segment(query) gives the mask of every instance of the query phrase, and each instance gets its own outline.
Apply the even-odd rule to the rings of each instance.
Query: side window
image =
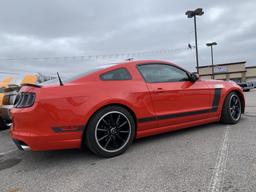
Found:
[[[168,64],[141,64],[143,65],[138,65],[138,69],[142,75],[146,82],[154,83],[161,82],[172,82],[187,81],[189,80],[188,75],[186,72],[179,68]]]
[[[108,72],[101,75],[100,76],[101,80],[131,80],[132,78],[128,70],[124,68],[120,68],[120,69],[113,70]]]

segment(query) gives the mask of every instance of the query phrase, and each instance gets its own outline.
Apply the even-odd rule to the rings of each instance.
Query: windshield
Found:
[[[101,65],[103,66],[98,66],[89,68],[85,70],[81,73],[75,74],[67,78],[68,77],[62,77],[60,73],[60,77],[63,83],[66,84],[64,83],[69,83],[82,77],[86,77],[85,76],[92,73],[93,72],[95,72],[101,69],[105,69],[105,68],[113,66],[114,65]],[[52,84],[59,83],[59,81],[57,77],[55,79],[49,80],[39,84],[40,85],[47,85]]]

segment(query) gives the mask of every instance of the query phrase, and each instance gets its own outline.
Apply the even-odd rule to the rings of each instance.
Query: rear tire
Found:
[[[118,106],[109,106],[102,109],[95,113],[92,118],[88,123],[84,137],[85,143],[88,149],[98,156],[105,157],[113,157],[121,154],[125,152],[131,144],[134,138],[135,132],[135,122],[132,116],[125,108]]]
[[[232,92],[228,94],[228,95],[225,99],[224,104],[222,109],[221,120],[222,123],[230,124],[234,124],[238,123],[241,117],[242,109],[241,101],[237,93],[233,92]]]
[[[4,130],[9,128],[1,117],[0,118],[0,130]]]

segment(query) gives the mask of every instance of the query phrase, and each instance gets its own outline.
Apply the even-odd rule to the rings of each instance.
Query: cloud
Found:
[[[200,65],[206,65],[210,63],[209,49],[204,45],[211,41],[217,41],[218,45],[214,48],[215,62],[219,63],[243,60],[247,60],[249,65],[255,64],[256,57],[253,52],[256,39],[256,13],[254,9],[256,2],[252,0],[244,1],[234,0],[218,1],[193,1],[187,0],[174,2],[167,0],[145,0],[137,1],[133,0],[125,1],[110,0],[106,1],[84,0],[69,1],[65,0],[49,0],[39,1],[29,0],[23,1],[9,0],[0,2],[0,10],[1,14],[0,21],[1,25],[0,32],[0,71],[36,72],[40,71],[51,74],[57,71],[67,75],[79,72],[92,65],[97,65],[101,63],[115,62],[124,58],[97,60],[86,60],[82,57],[72,58],[65,58],[65,56],[93,55],[104,54],[137,52],[168,49],[185,48],[188,43],[194,45],[193,20],[185,17],[185,11],[199,7],[204,9],[205,14],[197,18]],[[195,70],[195,50],[190,51],[170,52],[165,55],[156,53],[151,55],[139,56],[138,59],[151,58],[168,60],[179,64],[189,70]],[[38,57],[63,57],[58,59],[25,59]],[[24,58],[19,60],[7,60],[3,58]]]
[[[209,18],[210,21],[213,22],[217,22],[215,21],[220,20],[224,15],[226,11],[227,13],[227,8],[225,7],[213,7],[209,9],[207,14]]]

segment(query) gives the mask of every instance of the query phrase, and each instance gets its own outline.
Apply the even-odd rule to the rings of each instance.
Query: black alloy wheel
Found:
[[[120,150],[126,145],[129,140],[131,133],[131,125],[128,118],[122,113],[118,111],[111,111],[102,116],[101,118],[98,122],[96,126],[95,133],[95,138],[97,143],[101,148],[103,150],[107,152],[115,152]]]
[[[232,94],[229,101],[229,106],[230,114],[233,120],[236,121],[240,119],[241,113],[241,103],[239,98],[237,94]]]
[[[228,124],[234,124],[238,123],[241,117],[242,109],[241,100],[239,96],[236,92],[232,92],[228,94],[228,95],[225,99],[222,110],[221,118],[221,122]]]
[[[129,146],[132,142],[134,138],[135,132],[135,122],[132,115],[125,108],[118,106],[110,106],[100,110],[100,111],[96,112],[88,124],[84,135],[84,139],[87,147],[95,154],[104,157],[111,157],[119,155],[126,151]]]

